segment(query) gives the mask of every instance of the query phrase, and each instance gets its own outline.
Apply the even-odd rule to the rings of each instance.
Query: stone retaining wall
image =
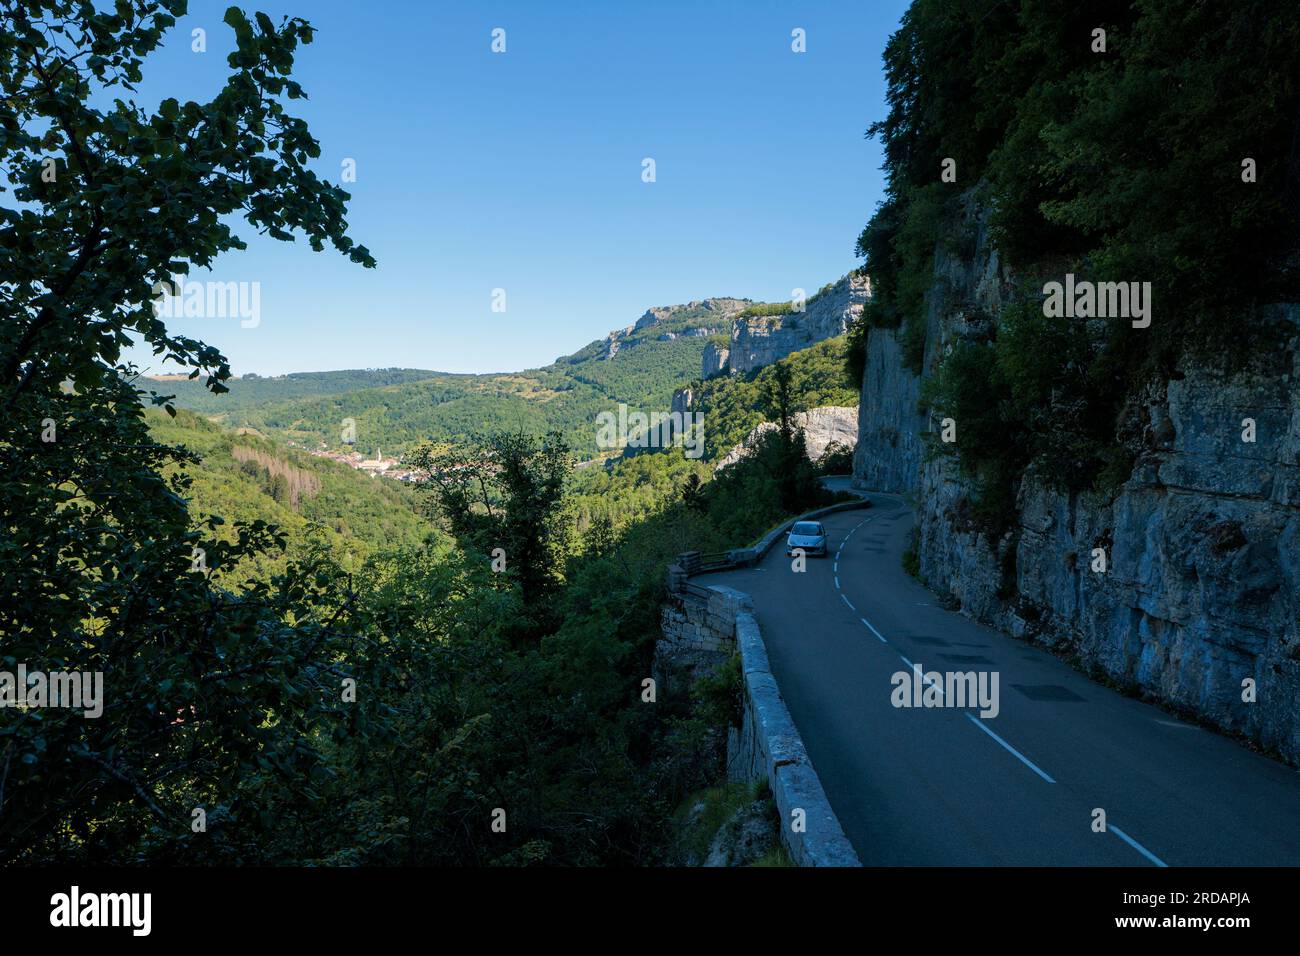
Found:
[[[656,680],[666,687],[680,685],[684,689],[697,674],[707,672],[738,651],[742,670],[742,725],[728,729],[727,772],[730,779],[766,779],[780,813],[782,839],[797,866],[857,866],[861,865],[827,799],[771,670],[749,594],[725,586],[693,587],[672,595],[662,611],[662,638],[656,645],[655,666]]]
[[[730,589],[708,589],[711,593],[707,600],[687,592],[670,594],[661,614],[661,638],[656,645],[656,662],[677,671],[687,669],[692,677],[700,667],[711,668],[724,661],[735,649],[735,625],[737,610],[735,599],[724,593],[741,594]]]
[[[779,810],[782,839],[795,863],[800,866],[861,866],[858,858],[831,807],[773,675],[749,596],[733,589],[717,586],[709,588],[724,594],[729,604],[736,608],[734,626],[736,646],[741,656],[743,679],[743,716],[741,728],[729,728],[727,754],[729,779],[766,779]]]

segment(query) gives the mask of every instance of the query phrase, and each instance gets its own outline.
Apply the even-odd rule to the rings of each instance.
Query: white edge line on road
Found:
[[[848,599],[848,598],[841,593],[841,598],[848,607],[856,613],[856,609]]]
[[[1168,865],[1161,860],[1118,827],[1112,824],[1108,824],[1107,829],[1113,832],[1125,842],[1135,849],[1156,866],[1166,869]]]
[[[977,717],[970,713],[966,713],[967,718],[976,726],[987,734],[1048,783],[1056,784],[1056,781],[989,728]]]

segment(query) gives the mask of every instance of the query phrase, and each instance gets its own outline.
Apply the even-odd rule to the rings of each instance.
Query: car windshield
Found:
[[[819,524],[811,522],[799,522],[794,525],[791,531],[792,534],[803,536],[820,536],[823,530]]]

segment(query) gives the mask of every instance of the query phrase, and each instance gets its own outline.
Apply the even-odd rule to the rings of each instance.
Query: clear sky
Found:
[[[236,318],[172,320],[171,326],[223,348],[237,374],[399,366],[462,372],[508,371],[540,366],[637,319],[647,308],[719,295],[786,301],[795,287],[813,291],[855,266],[854,241],[882,194],[879,145],[863,133],[884,111],[881,51],[907,4],[903,0],[626,2],[612,0],[500,3],[430,0],[264,0],[245,9],[305,16],[319,31],[314,43],[300,49],[295,74],[311,98],[290,104],[323,143],[317,172],[338,182],[345,158],[357,162],[349,220],[353,238],[373,250],[380,267],[366,271],[333,252],[261,239],[244,228],[249,250],[224,256],[211,274],[192,272],[191,278],[260,283],[260,323],[245,329]],[[220,86],[234,37],[220,20],[229,0],[191,0],[190,11],[148,66],[140,100],[151,105],[164,96],[207,100]],[[174,371],[143,350],[132,355],[154,373]],[[194,27],[207,30],[207,53],[190,50]],[[491,52],[493,28],[505,29],[506,53]],[[806,53],[791,51],[793,29],[806,30]],[[492,312],[493,289],[506,290],[506,312]],[[654,158],[656,182],[642,182],[642,160]]]

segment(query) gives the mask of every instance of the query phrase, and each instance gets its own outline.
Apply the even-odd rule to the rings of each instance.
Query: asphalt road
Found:
[[[1300,774],[1225,738],[1097,684],[1046,652],[949,611],[900,568],[912,514],[897,497],[872,495],[873,509],[839,513],[823,520],[829,535],[828,557],[808,559],[806,572],[795,574],[781,544],[756,568],[706,576],[699,583],[728,585],[751,594],[774,673],[831,803],[864,865],[1294,866],[1300,864]],[[996,717],[980,718],[975,707],[894,707],[891,674],[910,671],[910,663],[929,671],[999,672],[1000,709]],[[1107,830],[1094,833],[1094,810],[1104,810]]]

